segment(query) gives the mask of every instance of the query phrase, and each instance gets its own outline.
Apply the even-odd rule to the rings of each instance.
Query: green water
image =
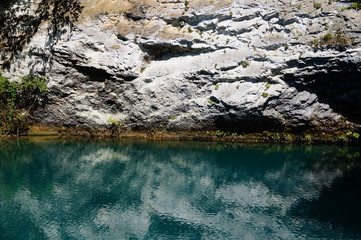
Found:
[[[361,239],[361,148],[354,146],[321,146],[257,145],[243,145],[210,143],[152,142],[96,142],[82,141],[34,139],[1,142],[0,153],[0,239],[208,239]]]

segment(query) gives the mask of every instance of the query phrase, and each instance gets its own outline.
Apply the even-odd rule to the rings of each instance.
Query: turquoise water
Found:
[[[204,143],[158,142],[99,142],[60,140],[33,139],[27,140],[1,142],[0,153],[0,239],[195,239],[361,239],[361,175],[360,146],[304,146],[259,144],[251,145]]]

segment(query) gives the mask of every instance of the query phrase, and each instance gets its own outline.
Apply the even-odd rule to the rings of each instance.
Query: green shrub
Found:
[[[29,108],[35,107],[44,96],[44,95],[47,90],[47,86],[46,84],[47,78],[43,76],[42,77],[33,75],[27,75],[21,78],[20,79],[20,83],[17,88],[18,94],[17,99],[18,97],[18,103],[17,103],[19,107],[31,107]]]
[[[346,131],[346,136],[350,137],[354,139],[358,139],[360,136],[358,133],[350,131],[348,131],[347,133]]]
[[[304,141],[308,142],[308,143],[312,142],[312,135],[310,134],[306,134],[304,137]]]
[[[339,141],[346,142],[350,141],[349,140],[349,138],[345,135],[338,135],[337,137]]]
[[[353,133],[352,136],[353,138],[357,139],[361,136],[357,133]]]
[[[330,41],[333,37],[332,34],[328,33],[325,35],[324,34],[323,40],[326,42]]]
[[[0,104],[5,104],[14,105],[16,100],[17,87],[17,83],[13,82],[9,82],[8,79],[2,76],[0,76]]]
[[[226,137],[228,134],[229,136],[229,134],[220,130],[217,130],[215,133],[216,136],[219,137]]]
[[[294,141],[293,136],[290,134],[284,134],[284,136],[283,136],[285,141],[289,143]]]
[[[11,82],[6,78],[0,75],[0,134],[13,135],[22,135],[27,131],[30,120],[30,113],[45,97],[45,93],[47,90],[45,77],[40,77],[33,75],[28,75],[21,78],[19,82]]]

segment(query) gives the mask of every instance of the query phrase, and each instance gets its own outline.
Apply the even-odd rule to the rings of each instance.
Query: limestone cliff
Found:
[[[349,5],[346,1],[312,0],[305,1],[287,0],[266,0],[262,1],[240,0],[111,0],[81,0],[82,9],[77,21],[65,24],[55,31],[48,31],[52,21],[44,21],[39,27],[21,52],[13,58],[10,66],[3,74],[15,79],[30,72],[48,76],[48,103],[33,113],[37,120],[47,125],[96,128],[110,125],[114,121],[121,123],[132,129],[219,129],[237,132],[291,129],[295,130],[316,129],[321,131],[348,128],[359,128],[361,121],[361,13],[354,10],[341,10]],[[20,13],[36,16],[37,1],[24,1],[32,6]],[[2,53],[5,60],[7,53]]]

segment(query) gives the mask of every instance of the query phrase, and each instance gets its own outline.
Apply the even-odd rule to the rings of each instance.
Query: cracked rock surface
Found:
[[[114,119],[132,129],[168,129],[175,130],[220,129],[229,131],[300,130],[314,129],[328,131],[361,127],[361,13],[354,10],[340,11],[349,3],[340,1],[319,0],[317,6],[311,1],[284,0],[280,1],[222,0],[202,1],[164,0],[102,1],[82,0],[83,10],[79,21],[64,28],[55,43],[48,40],[47,23],[43,23],[28,45],[4,74],[14,79],[31,72],[48,75],[48,104],[34,113],[34,117],[44,124],[56,126],[88,127],[92,128],[109,126]]]

